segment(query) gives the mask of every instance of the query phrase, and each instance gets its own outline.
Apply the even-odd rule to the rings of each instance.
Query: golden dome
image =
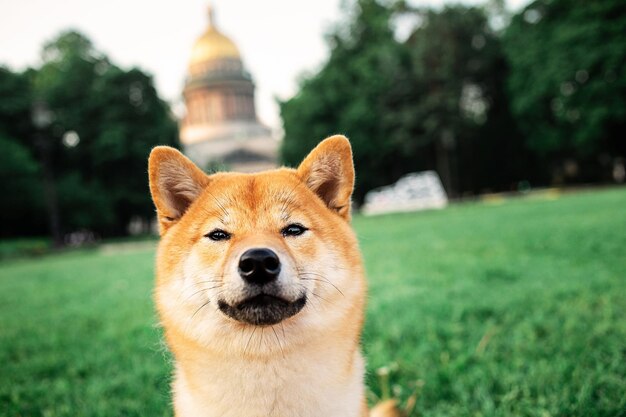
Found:
[[[217,59],[232,58],[240,59],[240,54],[238,48],[229,38],[224,35],[215,27],[212,9],[209,6],[209,27],[195,43],[191,53],[190,66],[201,63]]]

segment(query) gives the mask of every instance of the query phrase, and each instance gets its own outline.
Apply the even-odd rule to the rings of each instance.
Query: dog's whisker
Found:
[[[333,304],[330,301],[325,298],[314,292],[311,292],[311,294],[320,299],[331,304]]]
[[[206,280],[193,282],[188,285],[193,286],[195,286],[205,284],[218,283],[222,283],[223,277],[224,276],[217,276],[216,279]]]
[[[199,311],[209,304],[210,304],[211,300],[208,300],[200,306],[194,313],[191,318],[192,321],[193,319]]]
[[[299,278],[303,280],[310,280],[328,284],[330,285],[336,290],[343,296],[345,296],[345,294],[334,284],[331,281],[324,277],[320,276],[322,278],[313,278],[305,276],[299,275]]]
[[[316,311],[317,312],[319,312],[318,305],[317,307],[316,303],[319,304],[319,300],[317,300],[313,298],[307,298],[307,305],[311,305]],[[299,284],[300,287],[305,291],[307,291],[307,289],[303,284]],[[284,332],[284,327],[283,330]]]
[[[187,301],[198,294],[203,292],[207,290],[207,289],[204,288],[197,291],[196,291],[184,299],[184,301]]]
[[[211,287],[205,288],[205,290],[211,290],[215,289],[220,288],[224,285],[222,284],[218,284],[220,285],[216,285]]]
[[[299,278],[303,280],[311,280],[323,283],[326,283],[330,285],[335,289],[343,296],[345,296],[343,292],[334,284],[326,278],[321,275],[317,274],[313,274],[320,277],[321,279],[314,278],[303,276],[304,275],[309,274],[307,273],[303,273],[299,275]]]
[[[310,305],[316,310],[316,314],[320,312],[321,305],[320,304],[320,300],[319,300],[315,298],[311,298],[310,301]]]
[[[271,326],[271,328],[275,336],[277,342],[282,354],[283,358],[285,358],[285,353],[283,349],[282,345],[279,339],[275,329],[274,326]]]
[[[298,276],[300,279],[316,281],[324,282],[331,285],[338,291],[343,295],[345,296],[343,292],[334,284],[327,278],[324,275],[311,272],[301,272]],[[311,276],[317,277],[319,278],[311,278]]]
[[[246,354],[248,347],[249,346],[252,339],[256,331],[257,327],[258,326],[254,326],[250,336],[244,348],[244,355]]]
[[[261,343],[264,342],[265,342],[264,333],[264,327],[261,327],[261,334],[259,338],[259,342],[258,344],[257,351],[260,351],[261,347]],[[267,343],[264,344],[267,346]]]
[[[220,281],[223,277],[223,275],[222,275],[214,277],[217,279],[206,280],[194,282],[197,283],[207,283],[220,282]]]
[[[224,284],[220,284],[211,287],[205,288],[199,289],[201,290],[196,291],[184,299],[184,301],[187,301],[197,295],[203,292],[212,290],[217,288],[221,288],[223,285]]]
[[[220,217],[220,219],[222,223],[226,223],[226,219],[230,216],[225,206],[219,200],[216,196],[209,191],[207,190],[208,193],[216,204],[222,213],[224,217]]]
[[[285,222],[289,217],[289,213],[286,212],[287,206],[291,204],[294,200],[293,198],[293,194],[298,187],[303,184],[302,182],[298,182],[286,195],[286,196],[283,200],[281,209],[282,217],[282,218]]]

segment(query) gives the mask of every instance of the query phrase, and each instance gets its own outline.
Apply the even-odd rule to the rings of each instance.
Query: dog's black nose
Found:
[[[253,284],[262,285],[270,282],[276,279],[280,271],[281,266],[280,261],[276,253],[269,249],[265,248],[250,249],[243,253],[240,259],[238,268],[240,276],[247,282]]]

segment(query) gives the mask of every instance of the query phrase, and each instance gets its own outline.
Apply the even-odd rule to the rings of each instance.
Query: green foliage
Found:
[[[124,70],[111,63],[106,56],[94,49],[90,41],[78,32],[64,32],[44,47],[42,55],[43,61],[41,68],[28,70],[23,74],[15,74],[0,68],[0,140],[11,141],[6,157],[12,160],[13,165],[0,168],[2,175],[23,175],[22,170],[29,170],[29,182],[7,185],[13,189],[23,187],[23,193],[10,193],[8,204],[15,209],[10,216],[11,224],[30,222],[32,211],[23,209],[32,203],[38,210],[37,218],[44,218],[41,187],[33,178],[33,172],[38,171],[40,155],[44,152],[49,152],[61,214],[61,223],[65,232],[87,229],[105,236],[125,234],[129,221],[136,216],[146,219],[152,217],[153,210],[146,184],[146,162],[150,149],[157,145],[178,146],[177,125],[166,104],[158,96],[151,76],[135,68]],[[54,115],[52,125],[36,133],[30,123],[31,108],[35,100],[45,102]],[[4,235],[45,233],[45,224],[27,230],[2,230]],[[79,136],[79,143],[64,143],[63,138],[70,131]],[[22,154],[17,154],[19,146],[24,147]],[[2,213],[3,224],[9,214]],[[21,171],[14,166],[25,164]],[[2,137],[3,130],[8,130],[7,135]]]
[[[39,179],[39,165],[37,161],[33,142],[34,132],[30,122],[31,88],[28,78],[25,74],[14,73],[0,66],[0,194],[5,207],[0,216],[0,236],[33,234],[45,228],[44,217],[44,207],[41,197],[43,192]]]
[[[506,190],[511,188],[511,184],[534,175],[528,171],[531,158],[521,145],[521,136],[511,126],[513,122],[508,109],[507,98],[503,93],[507,70],[500,39],[489,25],[486,11],[480,8],[461,6],[448,6],[439,11],[425,9],[420,14],[422,21],[405,44],[410,61],[403,78],[398,81],[388,99],[389,105],[382,116],[386,119],[391,131],[389,138],[413,164],[406,164],[406,170],[435,169],[441,177],[447,191],[454,196],[464,193],[476,193],[487,189]]]
[[[0,193],[3,197],[3,203],[8,204],[3,210],[1,219],[0,236],[13,234],[22,235],[45,226],[42,219],[44,211],[43,203],[41,197],[43,193],[39,178],[39,166],[27,148],[16,140],[5,136],[0,132]],[[28,223],[22,224],[23,219],[28,219]]]
[[[455,195],[465,192],[476,192],[485,188],[508,189],[512,182],[525,178],[512,159],[523,163],[529,161],[529,155],[522,149],[520,135],[513,129],[506,98],[503,93],[506,67],[499,39],[489,27],[486,13],[483,9],[460,6],[447,7],[440,11],[428,10],[409,10],[401,2],[393,7],[386,7],[373,0],[357,1],[353,19],[330,37],[331,52],[330,59],[318,73],[304,80],[298,94],[281,105],[285,134],[282,152],[283,159],[289,164],[296,164],[315,143],[332,133],[345,133],[352,140],[358,174],[356,195],[359,200],[369,189],[395,181],[404,173],[435,168],[441,176],[448,192]],[[399,16],[413,16],[422,21],[406,42],[396,42],[392,29],[393,19]],[[492,172],[497,170],[499,174],[495,180]]]
[[[363,250],[370,283],[370,292],[364,340],[369,372],[368,385],[375,393],[381,393],[374,370],[391,364],[391,385],[404,401],[419,382],[416,416],[622,416],[626,410],[624,344],[626,337],[624,278],[626,235],[614,232],[626,228],[626,190],[566,195],[559,199],[517,199],[498,205],[474,204],[454,206],[446,210],[354,219]],[[109,250],[85,251],[28,260],[5,262],[0,269],[0,389],[0,409],[3,415],[54,416],[171,416],[169,386],[171,363],[162,345],[151,298],[154,253],[153,249]]]
[[[490,24],[490,19],[510,20],[501,0],[490,1],[485,7],[447,6],[442,9],[412,9],[403,1],[379,3],[375,0],[356,0],[344,23],[329,36],[330,58],[318,72],[304,79],[297,94],[280,105],[286,134],[281,155],[286,163],[295,165],[315,143],[331,133],[344,133],[353,140],[357,170],[360,174],[355,188],[358,200],[372,187],[393,182],[406,172],[433,169],[438,172],[448,193],[453,196],[491,191],[514,190],[522,181],[541,186],[566,179],[579,182],[611,180],[612,163],[626,155],[626,142],[623,138],[626,127],[626,42],[623,35],[626,9],[623,1],[537,0],[513,17],[509,26],[497,31]],[[406,42],[395,41],[392,30],[397,18],[412,17],[418,21]],[[563,167],[573,161],[573,171]]]
[[[125,233],[125,227],[133,216],[150,217],[153,211],[146,185],[145,173],[147,156],[151,148],[157,145],[177,145],[177,126],[166,104],[159,99],[150,76],[135,68],[127,71],[118,68],[95,50],[87,39],[75,32],[66,32],[44,48],[44,65],[35,77],[36,92],[53,108],[56,118],[52,132],[76,131],[81,141],[74,149],[62,146],[60,134],[56,136],[58,153],[54,170],[60,173],[59,194],[68,216],[62,220],[68,229],[87,228],[108,235]]]
[[[511,65],[511,73],[508,82],[512,106],[519,125],[524,131],[531,148],[544,155],[557,154],[582,157],[601,152],[626,152],[624,137],[626,110],[626,40],[624,33],[626,22],[626,4],[620,0],[539,0],[533,2],[513,18],[505,38],[506,53]]]
[[[349,34],[345,35],[338,31],[329,38],[332,46],[329,61],[317,75],[303,81],[300,93],[291,100],[281,103],[281,114],[283,119],[285,134],[281,156],[287,164],[297,165],[302,159],[319,141],[334,133],[342,133],[349,136],[353,144],[355,163],[359,172],[357,194],[362,196],[362,191],[386,183],[389,174],[380,179],[379,174],[386,169],[393,171],[394,147],[387,139],[385,129],[380,117],[384,110],[382,97],[392,88],[394,80],[389,73],[394,70],[398,45],[394,40],[389,21],[391,11],[375,2],[366,0],[358,2],[358,17],[349,24]]]
[[[32,142],[33,128],[30,121],[30,113],[32,98],[32,90],[27,74],[14,73],[8,69],[0,66],[0,134],[19,142],[23,145],[27,145]]]

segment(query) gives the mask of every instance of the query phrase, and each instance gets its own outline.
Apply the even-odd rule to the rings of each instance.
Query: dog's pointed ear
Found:
[[[302,180],[330,209],[335,211],[342,217],[349,221],[351,212],[351,198],[354,186],[355,176],[351,147],[347,137],[340,135],[335,135],[322,141],[310,153],[299,166],[297,173]]]
[[[179,151],[173,148],[165,146],[158,146],[153,149],[149,157],[148,165],[150,190],[157,212],[161,234],[178,221],[189,207],[203,191],[209,182],[209,177]]]

